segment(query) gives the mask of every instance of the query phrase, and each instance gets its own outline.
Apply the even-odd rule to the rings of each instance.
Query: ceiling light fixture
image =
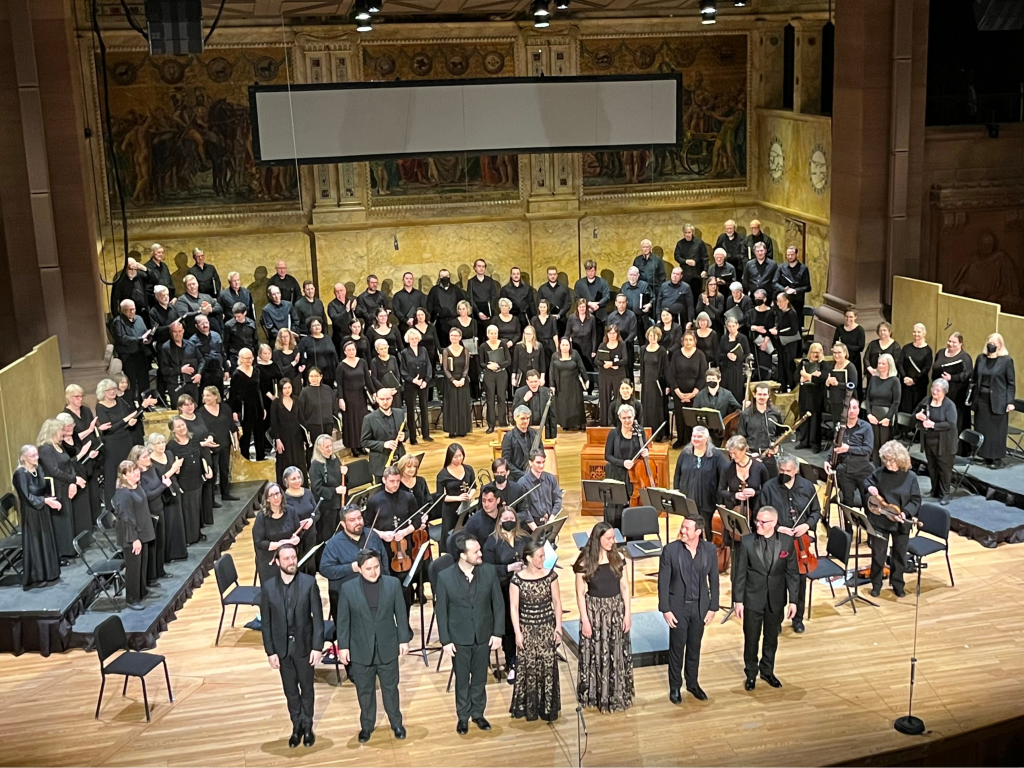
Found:
[[[747,0],[734,0],[734,6],[737,7],[745,7],[747,4]]]
[[[570,0],[556,0],[556,8],[559,10],[569,10]]]
[[[381,0],[370,0],[369,4],[367,9],[369,13],[374,14],[380,13],[382,4]]]
[[[549,0],[534,0],[532,7],[532,15],[536,17],[547,17],[550,15],[549,4]]]
[[[367,22],[371,17],[369,3],[365,0],[357,0],[353,6],[353,13],[354,17],[357,22]]]
[[[701,22],[703,25],[715,24],[717,20],[717,0],[701,0],[700,12]]]
[[[373,28],[369,21],[358,21],[356,27],[356,31],[362,33],[370,32]]]

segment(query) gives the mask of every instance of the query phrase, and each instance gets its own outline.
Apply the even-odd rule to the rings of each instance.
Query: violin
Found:
[[[392,557],[390,563],[391,573],[404,573],[409,571],[412,565],[412,558],[410,554],[410,537],[406,537],[398,541],[393,541],[389,542],[389,546],[392,552]],[[400,522],[396,516],[394,520],[395,532],[399,530]]]
[[[911,518],[906,518],[897,504],[887,502],[881,495],[877,496],[869,495],[867,505],[868,511],[874,514],[886,517],[891,521],[898,524],[909,523],[918,527],[922,527],[923,523],[918,520]]]
[[[798,572],[802,575],[806,575],[815,570],[818,566],[818,558],[811,548],[811,540],[808,533],[798,537],[794,537],[794,548],[797,560]]]

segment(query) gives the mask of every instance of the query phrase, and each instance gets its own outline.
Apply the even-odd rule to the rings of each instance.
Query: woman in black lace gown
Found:
[[[39,465],[39,455],[36,446],[26,445],[21,448],[18,467],[14,472],[12,483],[18,495],[23,545],[22,558],[22,583],[25,590],[34,585],[55,581],[60,578],[60,556],[58,552],[51,515],[60,510],[60,501],[49,495],[49,486]]]
[[[557,656],[555,651],[561,640],[561,601],[557,575],[553,569],[544,569],[545,550],[543,546],[534,541],[526,541],[523,552],[524,569],[512,575],[509,590],[511,620],[518,651],[515,682],[510,710],[511,717],[552,722],[558,718],[560,707],[560,693]]]

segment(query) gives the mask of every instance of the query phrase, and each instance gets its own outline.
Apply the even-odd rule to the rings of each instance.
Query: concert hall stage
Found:
[[[630,634],[633,664],[634,667],[640,667],[668,665],[669,630],[662,614],[657,611],[647,611],[633,614]],[[580,640],[580,620],[563,621],[563,637],[571,652],[578,657]]]
[[[53,586],[23,590],[18,576],[11,571],[0,583],[0,653],[37,652],[44,656],[78,647],[91,648],[94,629],[108,616],[118,613],[125,627],[130,647],[137,650],[154,647],[158,637],[210,571],[216,558],[231,546],[257,508],[257,496],[264,482],[233,483],[232,491],[242,499],[214,510],[214,524],[203,529],[208,539],[190,547],[188,560],[173,562],[165,567],[171,578],[162,579],[146,599],[142,611],[123,610],[112,611],[109,602],[87,574],[85,566],[78,560],[62,570],[59,582]],[[95,547],[86,554],[92,562],[102,557]],[[117,607],[123,607],[123,592],[115,598]]]

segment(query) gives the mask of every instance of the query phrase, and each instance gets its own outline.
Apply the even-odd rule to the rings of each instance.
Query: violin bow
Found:
[[[667,423],[667,421],[663,421],[661,425],[654,431],[646,443],[643,443],[640,449],[631,461],[635,462],[639,458],[644,450],[650,445]]]

